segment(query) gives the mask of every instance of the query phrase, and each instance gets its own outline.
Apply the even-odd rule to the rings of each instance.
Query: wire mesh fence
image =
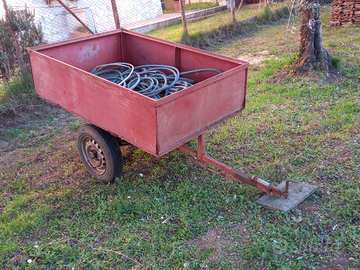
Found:
[[[139,0],[135,1],[131,0],[7,0],[9,6],[19,14],[27,9],[35,14],[34,20],[37,24],[41,24],[41,28],[43,33],[43,43],[50,43],[76,37],[79,37],[102,32],[121,27],[143,33],[148,33],[157,29],[173,25],[181,26],[178,30],[180,36],[183,32],[183,23],[187,24],[189,28],[189,34],[193,34],[199,32],[205,32],[214,27],[233,23],[237,20],[243,19],[243,15],[248,16],[255,14],[258,7],[263,0],[147,0]],[[242,8],[251,7],[251,11],[240,12],[240,5]],[[5,15],[4,9],[0,6],[0,17]],[[194,22],[202,21],[206,21],[202,24],[191,26]],[[213,17],[216,17],[211,20],[206,20]]]
[[[96,34],[121,27],[127,29],[176,42],[182,42],[185,35],[195,37],[218,29],[226,25],[230,25],[241,20],[257,15],[265,0],[141,0],[14,0],[2,0],[4,5],[0,10],[0,18],[5,26],[10,21],[7,33],[11,32],[20,40],[23,30],[15,21],[30,20],[36,27],[29,31],[29,36],[36,28],[42,36],[37,35],[37,41],[21,40],[22,55],[26,58],[24,47],[37,45],[41,43],[49,43]],[[5,50],[4,41],[0,39],[0,44],[2,51],[2,64],[10,59],[9,54],[16,52],[16,48]],[[10,17],[6,17],[5,6],[9,9]],[[0,64],[1,74],[5,68]],[[19,59],[14,63],[20,63]],[[33,14],[29,17],[28,13]]]
[[[15,0],[10,1],[8,0],[8,5],[18,13],[20,13],[24,10],[27,9],[35,13],[34,22],[41,25],[43,36],[43,43],[51,43],[71,38],[78,37],[110,30],[115,28],[114,20],[111,3],[111,0],[65,0],[61,1],[49,0]]]
[[[185,0],[181,1],[165,0],[161,0],[162,8],[162,14],[153,20],[144,21],[130,25],[126,25],[123,27],[133,30],[171,41],[176,42],[183,42],[185,34],[191,37],[196,37],[219,30],[222,26],[227,26],[258,14],[260,8],[264,7],[265,2],[261,0]]]

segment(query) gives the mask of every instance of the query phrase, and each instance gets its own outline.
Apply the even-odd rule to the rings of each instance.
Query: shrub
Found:
[[[341,68],[340,67],[340,65],[341,59],[336,57],[332,57],[331,60],[333,66],[337,69]]]
[[[34,22],[35,14],[26,8],[20,11],[15,11],[10,7],[8,8],[11,22],[21,50],[21,52],[24,58],[25,62],[27,62],[27,55],[25,51],[25,47],[30,47],[40,45],[42,42],[43,35],[42,34],[41,25]],[[6,17],[2,17],[4,18],[0,18],[0,73],[2,76],[3,80],[7,81],[16,73],[20,73],[18,72],[19,66],[19,62],[17,58],[16,51],[12,38],[10,29],[9,24]]]
[[[269,22],[272,16],[272,13],[270,9],[268,4],[267,3],[264,7],[264,8],[261,14],[258,16],[258,20],[261,22]]]

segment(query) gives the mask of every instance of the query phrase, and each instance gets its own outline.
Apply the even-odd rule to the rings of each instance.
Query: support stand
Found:
[[[198,138],[198,148],[196,150],[186,145],[183,145],[178,148],[178,151],[197,164],[214,173],[241,183],[252,186],[268,194],[257,201],[258,203],[271,209],[284,211],[286,212],[292,209],[299,204],[315,191],[317,187],[313,185],[305,184],[288,179],[282,183],[277,187],[270,183],[255,176],[250,176],[223,163],[215,159],[205,155],[205,134],[201,134]],[[209,167],[210,164],[219,170],[219,172]],[[291,182],[291,187],[289,188]]]

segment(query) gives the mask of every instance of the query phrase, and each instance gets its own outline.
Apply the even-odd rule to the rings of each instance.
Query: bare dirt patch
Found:
[[[80,121],[80,118],[66,111],[59,107],[45,101],[41,104],[37,105],[30,105],[19,108],[12,112],[0,113],[0,150],[1,148],[0,157],[12,155],[12,161],[17,152],[22,152],[27,148],[31,148],[42,144],[55,135],[66,131],[69,129],[72,122]]]
[[[44,118],[44,115],[53,114],[54,111],[57,112],[59,108],[56,106],[44,100],[40,100],[39,98],[33,98],[29,97],[28,103],[20,101],[10,101],[5,104],[1,104],[0,111],[1,120],[0,125],[0,129],[8,128],[7,129],[15,128],[20,125],[28,123],[30,121],[35,121]]]
[[[266,60],[277,57],[275,55],[269,54],[269,52],[268,50],[264,50],[255,54],[249,54],[243,55],[238,57],[238,59],[249,62],[250,64],[255,65],[262,65],[261,63]]]
[[[310,200],[311,199],[307,199],[296,207],[296,209],[301,211],[302,215],[311,215],[311,216],[319,214],[322,210],[321,209],[321,205],[319,202]]]
[[[21,108],[16,109],[16,110],[0,114],[1,115],[0,130],[0,137],[4,132],[18,128],[24,125],[28,125],[34,123],[40,125],[45,125],[54,120],[59,119],[66,120],[70,114],[61,108],[46,102],[44,104],[36,105],[32,105]]]
[[[225,233],[223,229],[216,227],[208,230],[205,234],[201,235],[190,241],[190,245],[194,245],[196,248],[201,249],[202,252],[205,252],[210,249],[214,249],[212,256],[207,258],[206,262],[210,263],[219,259],[222,257],[228,256],[230,255],[225,248],[229,247],[233,247],[245,243],[249,242],[249,238],[246,232],[246,230],[242,225],[238,224],[233,224],[226,230],[230,230],[230,232],[236,232],[237,239],[233,239],[228,237],[228,232]]]
[[[354,268],[354,264],[353,262],[354,258],[350,258],[338,257],[332,262],[328,263],[323,263],[319,268],[319,269],[336,270],[342,270],[355,269],[359,269],[358,267]]]

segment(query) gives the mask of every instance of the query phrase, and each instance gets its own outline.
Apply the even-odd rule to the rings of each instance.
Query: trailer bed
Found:
[[[161,156],[178,147],[229,119],[241,113],[245,106],[247,73],[249,64],[246,62],[140,34],[122,29],[73,40],[59,42],[27,49],[29,55],[35,89],[39,96],[82,118],[155,156]],[[194,80],[197,84],[183,90],[158,100],[150,98],[89,73],[95,66],[114,62],[127,62],[135,66],[147,64],[158,64],[175,66],[181,72],[206,68],[215,68],[223,72],[214,76],[214,73],[204,72],[186,76]]]

